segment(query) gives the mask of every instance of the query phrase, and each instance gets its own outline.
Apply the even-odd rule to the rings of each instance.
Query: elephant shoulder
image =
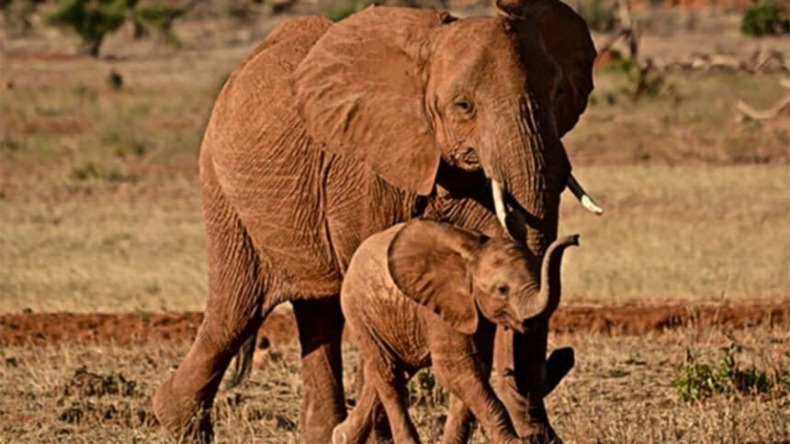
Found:
[[[238,100],[238,94],[253,100],[265,98],[269,106],[276,104],[278,97],[290,97],[289,77],[310,50],[332,25],[332,21],[320,16],[306,16],[285,21],[276,26],[259,46],[258,45],[229,77],[217,102],[217,107]]]
[[[347,275],[354,274],[358,274],[367,278],[371,277],[371,271],[375,271],[375,274],[389,274],[387,270],[387,255],[390,244],[399,231],[405,226],[405,223],[398,223],[384,230],[378,232],[371,235],[362,242],[356,250],[352,257],[347,271]],[[370,268],[375,266],[375,270]]]
[[[253,183],[265,171],[272,176],[286,172],[294,175],[296,171],[269,171],[276,165],[287,166],[289,158],[302,153],[294,153],[300,145],[299,134],[303,133],[301,123],[294,110],[293,99],[288,83],[291,73],[331,25],[330,21],[322,17],[310,16],[286,21],[274,28],[264,42],[255,49],[235,70],[228,78],[214,105],[204,136],[200,151],[209,151],[221,184],[227,192],[237,184]],[[270,161],[279,158],[279,163]]]
[[[343,297],[364,298],[374,297],[379,298],[396,296],[397,288],[389,275],[387,257],[389,246],[398,232],[403,228],[404,224],[400,223],[370,236],[362,242],[353,255],[349,264],[343,283]]]
[[[330,20],[322,16],[313,15],[290,19],[276,25],[269,33],[264,41],[254,49],[242,63],[239,69],[243,69],[246,65],[265,52],[274,53],[275,57],[298,64],[304,58],[307,53],[332,25]]]

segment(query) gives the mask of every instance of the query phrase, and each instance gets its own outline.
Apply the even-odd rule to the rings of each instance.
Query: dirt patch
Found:
[[[0,346],[38,345],[61,343],[87,343],[120,345],[185,341],[192,340],[202,319],[202,313],[188,313],[134,314],[75,314],[65,313],[43,314],[9,314],[0,316]],[[600,307],[561,307],[551,320],[551,331],[566,333],[590,332],[615,335],[630,335],[657,332],[683,327],[702,329],[716,328],[733,329],[751,328],[758,326],[781,327],[790,326],[790,301],[777,304],[697,307],[678,305],[669,306],[604,308]],[[268,343],[278,345],[293,342],[297,339],[296,325],[291,312],[284,311],[271,314],[257,335]]]
[[[595,307],[574,307],[560,308],[552,318],[551,329],[556,332],[568,333],[591,332],[616,335],[621,334],[629,335],[642,334],[654,331],[659,332],[681,327],[704,329],[716,328],[723,329],[743,329],[759,326],[780,327],[790,325],[790,302],[781,302],[776,304],[707,306],[697,307],[689,305],[675,305],[669,306],[601,308]]]

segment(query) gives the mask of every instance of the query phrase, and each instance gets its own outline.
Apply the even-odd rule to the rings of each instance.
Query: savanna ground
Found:
[[[0,442],[171,442],[154,423],[150,403],[152,392],[187,350],[205,300],[206,270],[196,159],[203,129],[223,80],[282,15],[240,25],[225,19],[186,21],[175,28],[183,44],[179,51],[149,42],[132,42],[126,30],[107,40],[100,59],[72,55],[70,38],[51,29],[2,42],[0,105],[0,427]],[[596,89],[588,111],[566,141],[575,172],[607,212],[600,218],[587,214],[568,196],[563,203],[561,233],[580,233],[582,246],[566,256],[562,310],[555,322],[551,347],[574,346],[578,365],[547,401],[554,427],[568,442],[787,442],[790,438],[790,397],[787,386],[790,352],[790,115],[762,122],[739,118],[734,106],[738,98],[764,109],[788,92],[778,83],[788,72],[661,71],[662,86],[636,102],[625,92],[634,86],[627,73],[605,66],[596,73]],[[216,405],[217,435],[220,442],[298,442],[299,362],[293,327],[286,307],[260,333],[267,338],[257,356],[257,371],[240,387],[220,394]],[[744,59],[759,48],[779,48],[790,59],[788,38],[747,39],[737,34],[737,20],[700,14],[654,15],[643,39],[642,55],[666,60],[725,50]],[[725,390],[701,401],[685,402],[673,382],[695,363],[720,364],[724,347],[736,343],[732,353],[740,369],[755,368],[776,383],[766,390]],[[436,441],[442,421],[444,396],[427,373],[412,384],[414,416],[427,443]],[[345,362],[347,387],[354,387],[356,354],[350,346]],[[121,74],[124,86],[117,88],[106,81],[110,72]]]

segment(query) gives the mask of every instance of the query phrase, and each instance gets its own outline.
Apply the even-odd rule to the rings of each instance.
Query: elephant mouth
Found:
[[[507,222],[509,214],[514,213],[521,220],[526,220],[522,210],[514,207],[512,208],[507,205],[507,193],[502,184],[502,183],[492,178],[491,180],[491,189],[495,213],[500,224],[511,238],[516,238],[509,228]],[[602,215],[604,211],[602,207],[587,193],[571,172],[568,176],[566,184],[568,188],[580,203],[582,207],[596,215]]]

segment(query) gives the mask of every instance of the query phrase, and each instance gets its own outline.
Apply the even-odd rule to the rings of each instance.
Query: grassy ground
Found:
[[[64,55],[74,42],[50,31],[40,38],[3,41],[0,68],[0,312],[39,311],[117,312],[201,309],[205,298],[206,267],[196,161],[200,139],[215,96],[224,80],[272,23],[256,26],[220,22],[178,25],[176,31],[184,44],[181,51],[132,42],[120,32],[102,48],[109,57],[100,60]],[[674,73],[659,76],[655,91],[636,103],[628,96],[634,82],[623,72],[606,68],[596,74],[597,87],[588,110],[566,142],[577,175],[608,211],[601,219],[585,213],[567,196],[563,204],[561,233],[581,232],[583,247],[567,255],[563,304],[628,304],[778,301],[790,299],[790,275],[784,271],[790,259],[790,126],[787,115],[764,123],[738,120],[733,104],[739,99],[764,109],[784,94],[777,75],[746,75],[732,72]],[[743,345],[737,360],[775,373],[790,367],[788,332],[759,327],[741,331],[681,330],[637,337],[585,334],[553,336],[552,347],[572,345],[577,351],[577,367],[547,401],[553,423],[567,442],[785,442],[790,440],[788,395],[775,389],[759,395],[724,393],[698,403],[681,402],[672,384],[690,349],[712,362],[732,339]],[[185,353],[188,343],[123,347],[62,345],[0,348],[0,442],[169,442],[152,419],[149,401],[154,389]],[[285,345],[264,355],[266,371],[257,371],[241,388],[219,395],[215,415],[220,442],[296,442],[299,401],[298,350]],[[646,32],[642,55],[663,60],[726,48],[746,57],[757,48],[786,48],[781,39],[745,40],[730,29],[675,37]],[[429,388],[412,413],[426,442],[436,442],[444,412],[441,392]],[[346,350],[346,387],[354,386],[355,352]],[[119,90],[106,81],[112,71],[124,77]]]
[[[787,416],[790,412],[789,395],[776,388],[762,394],[721,393],[698,403],[683,403],[672,385],[686,359],[686,350],[692,350],[706,361],[717,361],[720,347],[736,340],[743,348],[734,356],[745,369],[752,365],[767,372],[790,365],[790,335],[784,331],[761,329],[724,334],[720,331],[699,332],[688,330],[638,337],[614,337],[598,335],[563,335],[553,338],[553,346],[574,345],[579,364],[547,401],[556,430],[567,442],[596,443],[649,442],[782,442],[790,438]],[[171,442],[153,422],[150,399],[152,392],[185,350],[185,345],[122,348],[65,346],[40,348],[10,347],[0,351],[0,413],[3,417],[0,442],[28,443],[69,442]],[[220,393],[214,413],[218,442],[296,442],[300,384],[297,348],[286,347],[271,351],[262,360],[268,368],[256,371],[240,388]],[[437,442],[445,415],[445,394],[429,384],[411,384],[415,403],[411,411],[425,442]],[[349,348],[346,355],[346,387],[353,387],[356,362],[355,352]],[[479,429],[473,442],[485,442]]]
[[[566,255],[564,302],[598,304],[731,301],[751,302],[784,299],[790,292],[790,277],[783,266],[790,261],[790,226],[785,222],[790,211],[790,168],[783,166],[673,167],[652,165],[578,167],[580,176],[608,210],[600,219],[586,213],[570,198],[564,199],[562,232],[582,234],[582,247]],[[5,265],[0,268],[0,312],[16,312],[28,307],[36,311],[129,311],[200,310],[204,299],[206,269],[200,205],[195,181],[185,178],[161,184],[78,184],[62,198],[27,199],[10,196],[0,202],[0,247]]]
[[[632,302],[646,304],[670,301],[697,302],[750,302],[787,299],[790,295],[790,276],[785,269],[790,257],[790,225],[786,222],[790,211],[790,167],[783,165],[749,165],[714,167],[647,165],[630,165],[618,167],[599,166],[578,168],[578,175],[599,198],[607,213],[599,218],[585,213],[570,196],[564,200],[561,233],[581,233],[581,248],[566,255],[564,301],[570,303],[592,302],[604,305]]]
[[[167,57],[91,60],[7,59],[3,74],[15,81],[13,89],[0,91],[0,262],[0,311],[117,311],[200,310],[205,296],[205,258],[196,162],[200,138],[214,98],[224,78],[250,48],[237,48],[227,51],[187,51]],[[597,88],[588,112],[566,142],[577,174],[608,211],[601,219],[583,213],[568,197],[564,200],[562,233],[581,232],[584,247],[569,255],[565,274],[567,303],[665,302],[678,300],[696,302],[785,299],[790,295],[790,276],[782,270],[789,257],[790,176],[787,116],[768,123],[737,121],[731,105],[740,97],[761,108],[780,94],[779,76],[746,76],[733,73],[669,74],[657,94],[635,103],[623,90],[631,85],[625,73],[605,69],[597,75]],[[115,91],[104,79],[113,70],[124,76],[124,88]]]

